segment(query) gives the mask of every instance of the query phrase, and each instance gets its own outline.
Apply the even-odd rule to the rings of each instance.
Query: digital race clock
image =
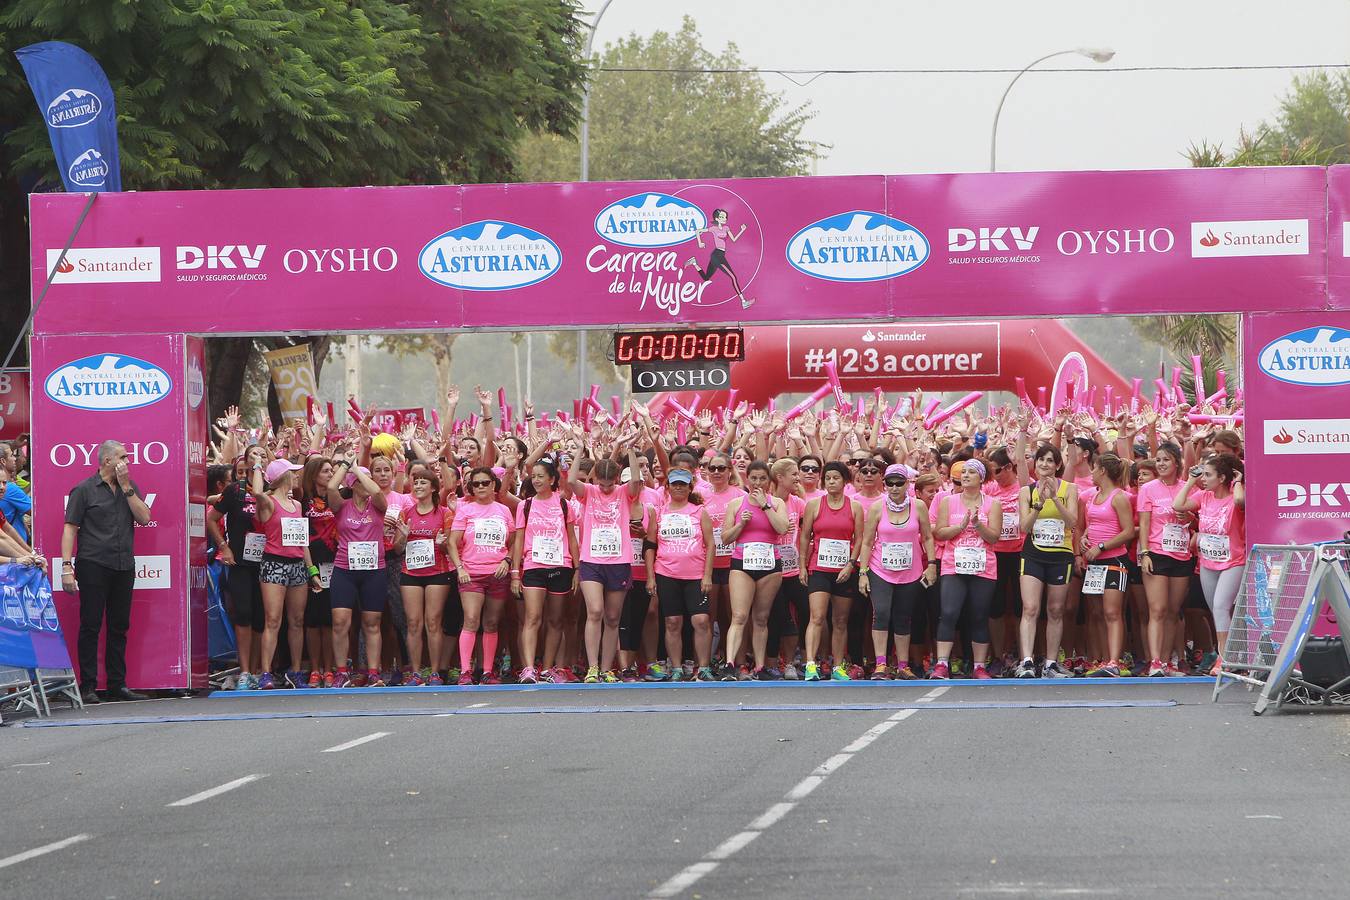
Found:
[[[742,361],[744,357],[743,332],[741,328],[715,328],[713,329],[640,331],[620,332],[615,335],[614,356],[616,364],[628,364]]]

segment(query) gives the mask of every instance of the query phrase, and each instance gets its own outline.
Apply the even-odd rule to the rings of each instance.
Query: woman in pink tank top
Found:
[[[261,642],[261,663],[260,688],[269,689],[276,685],[271,670],[283,612],[288,618],[288,644],[291,654],[291,669],[286,674],[286,687],[300,687],[298,671],[304,648],[304,614],[309,589],[320,590],[318,569],[312,565],[309,549],[308,521],[299,502],[291,496],[295,483],[294,473],[303,467],[283,459],[271,461],[265,471],[268,490],[264,490],[264,471],[255,464],[249,489],[257,501],[256,521],[261,525],[266,541],[260,568],[261,588],[264,612],[264,630]]]
[[[722,532],[722,540],[735,543],[729,580],[731,619],[727,635],[728,668],[722,680],[762,678],[767,652],[767,629],[768,617],[782,581],[782,564],[778,551],[778,540],[790,529],[785,502],[769,493],[773,479],[768,464],[757,459],[748,465],[746,475],[749,493],[728,504]],[[745,627],[752,614],[754,623],[751,642],[754,655],[754,671],[742,664],[739,675],[733,675],[731,668],[739,657]]]
[[[941,563],[940,598],[941,608],[937,631],[937,662],[930,677],[943,680],[950,677],[949,659],[958,621],[966,604],[970,604],[969,628],[974,658],[974,678],[990,679],[985,667],[990,645],[989,613],[997,578],[996,558],[992,548],[1001,538],[1002,507],[981,490],[988,476],[984,464],[975,458],[966,461],[960,472],[960,491],[939,500],[934,537],[945,542]]]
[[[1245,563],[1245,498],[1244,467],[1241,459],[1230,453],[1222,453],[1211,457],[1191,471],[1189,478],[1174,501],[1174,509],[1195,512],[1198,516],[1198,544],[1201,587],[1214,618],[1219,654],[1208,674],[1218,676],[1222,668],[1222,656]],[[1190,492],[1197,481],[1204,489],[1195,493]]]
[[[1085,525],[1079,549],[1084,565],[1082,594],[1085,599],[1098,596],[1102,598],[1101,614],[1104,618],[1107,641],[1107,660],[1086,674],[1099,677],[1116,677],[1120,675],[1119,661],[1124,645],[1124,597],[1128,586],[1127,545],[1134,537],[1133,511],[1127,493],[1119,487],[1126,474],[1125,463],[1115,454],[1107,453],[1097,457],[1091,469],[1095,493],[1084,501]]]

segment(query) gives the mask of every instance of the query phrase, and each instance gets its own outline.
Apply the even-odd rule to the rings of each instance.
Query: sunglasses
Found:
[[[992,466],[990,470],[990,475],[998,475],[1008,467],[1000,466]]]
[[[850,459],[846,461],[847,465],[852,466],[856,466],[868,460]]]
[[[492,487],[494,482],[488,481],[476,480],[471,482],[471,487],[475,488],[482,487]]]
[[[864,466],[859,469],[860,474],[871,475],[881,474],[881,469],[873,466]]]
[[[725,465],[708,465],[705,469],[709,472],[725,472],[729,470],[729,467]]]
[[[884,483],[886,487],[903,487],[907,484],[907,480],[903,479],[886,479]]]
[[[818,473],[822,470],[817,466],[802,466],[798,468],[800,472],[805,474]]]

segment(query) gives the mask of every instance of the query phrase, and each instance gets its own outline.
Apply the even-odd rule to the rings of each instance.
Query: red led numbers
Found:
[[[738,328],[636,332],[624,332],[616,335],[614,348],[616,364],[715,361],[738,361],[743,359],[743,332]]]

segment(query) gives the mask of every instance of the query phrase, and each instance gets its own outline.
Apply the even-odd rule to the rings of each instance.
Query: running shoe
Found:
[[[804,681],[809,682],[817,682],[821,680],[818,663],[811,661],[805,664],[804,670]]]
[[[748,665],[743,664],[737,669],[736,676],[736,680],[742,682],[755,680],[755,675]]]
[[[729,664],[724,663],[718,675],[719,680],[723,682],[733,682],[737,680],[737,673],[734,667]]]
[[[445,676],[447,682],[455,682],[457,683],[461,675],[461,670],[457,667],[452,667],[447,672]]]
[[[367,677],[365,673],[358,671],[353,671],[349,677],[349,687],[365,687],[367,683]]]
[[[692,660],[684,660],[681,667],[684,675],[684,680],[693,680],[696,673],[696,663]]]
[[[262,673],[258,681],[258,690],[272,690],[276,688],[275,678],[271,672]]]
[[[993,676],[990,673],[985,665],[976,663],[974,667],[973,674],[973,678],[977,680],[991,680]]]
[[[251,690],[257,687],[251,683],[252,676],[247,672],[239,674],[234,690],[241,692]]]
[[[1166,677],[1185,677],[1188,673],[1174,665],[1169,664],[1166,669]]]
[[[1136,663],[1131,652],[1126,650],[1121,656],[1119,663],[1120,668],[1124,671],[1131,671],[1135,668]]]
[[[697,668],[695,680],[701,682],[711,682],[716,680],[712,669],[709,665]]]
[[[444,686],[445,680],[441,673],[433,669],[426,681],[428,686],[437,687]]]
[[[836,665],[831,672],[831,681],[847,681],[856,680],[850,675],[850,671],[841,665]]]
[[[619,675],[615,670],[612,669],[605,672],[602,677],[604,683],[609,684],[615,684],[623,682]]]
[[[331,673],[331,680],[327,676],[325,679],[325,686],[335,688],[347,688],[350,684],[350,674],[345,670],[339,670],[335,673]]]
[[[788,663],[783,670],[783,676],[784,680],[796,681],[800,680],[801,676],[797,667],[792,663]]]
[[[958,658],[950,660],[949,669],[952,677],[964,677],[966,674],[966,664],[963,659]]]
[[[405,677],[405,673],[400,669],[396,667],[391,670],[381,673],[381,678],[385,686],[400,686],[404,683]]]
[[[1005,672],[1003,661],[999,657],[989,661],[986,666],[988,673],[991,678],[996,678],[1003,677]]]
[[[1121,669],[1116,663],[1110,662],[1101,666],[1097,671],[1099,673],[1097,677],[1117,678],[1121,676]]]
[[[1042,677],[1050,679],[1065,679],[1073,677],[1070,673],[1061,668],[1058,662],[1050,661],[1045,664],[1042,673]]]
[[[950,666],[946,663],[938,662],[933,667],[929,674],[929,678],[937,680],[948,680],[951,676]]]
[[[410,671],[402,683],[406,686],[418,687],[426,685],[419,672],[415,671]]]
[[[866,674],[862,666],[858,664],[853,664],[848,667],[847,671],[850,680],[863,680]]]
[[[457,686],[472,686],[474,683],[473,677],[471,672],[465,671],[460,674],[457,680]]]
[[[875,668],[871,676],[870,680],[877,681],[884,681],[890,679],[889,668],[886,664],[878,664]]]
[[[670,674],[669,681],[674,682],[684,682],[693,679],[686,678],[684,673],[682,667],[675,667]]]
[[[370,670],[367,674],[366,683],[366,687],[372,688],[385,687],[387,684],[381,673],[376,670]]]
[[[560,666],[552,669],[552,683],[559,684],[567,684],[576,683],[576,677],[569,668]]]
[[[307,688],[314,689],[319,688],[323,684],[324,678],[324,674],[317,669],[310,671],[307,683]]]
[[[299,689],[305,682],[300,672],[293,670],[286,670],[282,677],[282,685],[287,689]]]
[[[619,680],[625,683],[634,683],[639,680],[637,667],[634,665],[623,669],[619,676]]]
[[[1032,679],[1036,677],[1036,669],[1034,660],[1027,658],[1017,665],[1014,671],[1014,677],[1020,679]]]
[[[644,680],[648,682],[662,682],[671,680],[671,674],[660,662],[653,662],[649,666],[646,674]]]
[[[914,680],[918,677],[909,665],[904,665],[894,670],[894,680]]]
[[[488,671],[483,674],[478,683],[481,685],[499,685],[502,683],[500,677],[496,671]]]
[[[1151,662],[1147,671],[1147,677],[1164,677],[1166,674],[1166,668],[1160,660],[1154,658]]]
[[[333,687],[335,677],[335,673],[331,670],[330,670],[323,673],[321,687],[325,688],[329,688]]]
[[[767,665],[764,670],[768,677],[761,680],[768,680],[775,681],[784,680],[784,674],[782,670],[776,666],[772,665]]]
[[[600,674],[598,666],[592,666],[588,668],[583,680],[587,684],[593,684],[600,683]]]

